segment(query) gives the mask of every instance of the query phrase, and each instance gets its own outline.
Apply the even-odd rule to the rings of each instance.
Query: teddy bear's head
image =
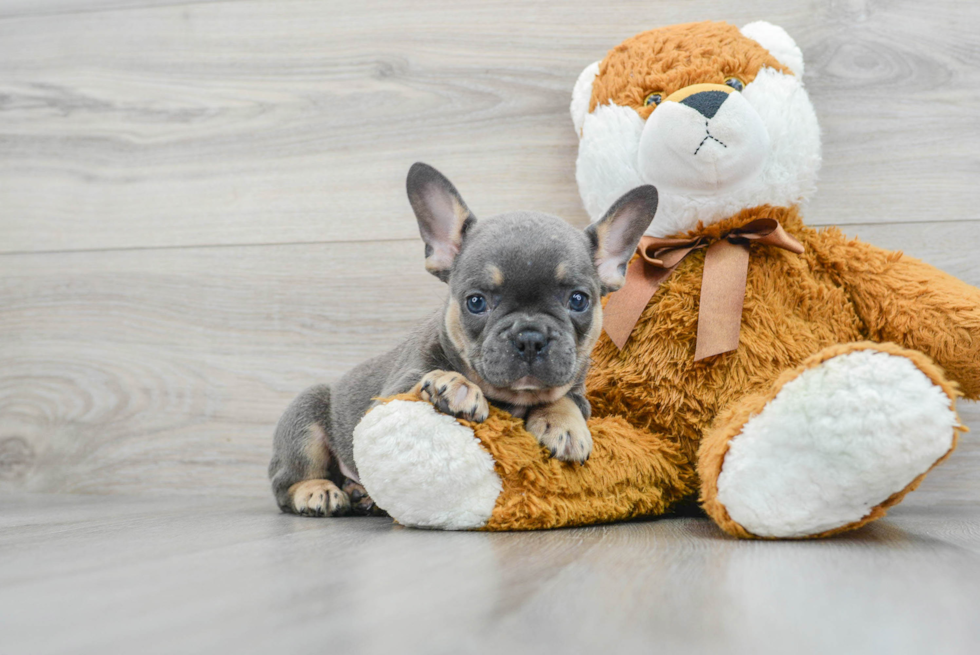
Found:
[[[803,60],[800,49],[783,29],[765,22],[751,23],[740,30],[726,23],[702,22],[655,29],[630,38],[584,70],[575,85],[570,110],[580,140],[576,177],[586,209],[594,221],[623,193],[642,184],[654,184],[660,192],[660,209],[647,234],[666,237],[721,220],[744,209],[761,205],[792,206],[813,192],[820,163],[819,129],[813,108],[802,84]]]

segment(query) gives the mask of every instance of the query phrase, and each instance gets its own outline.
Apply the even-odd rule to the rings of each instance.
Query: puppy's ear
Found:
[[[409,200],[417,219],[421,236],[425,244],[426,270],[442,280],[447,282],[452,264],[460,249],[467,230],[477,221],[451,182],[434,168],[418,161],[410,168],[406,183]]]
[[[627,264],[633,255],[642,236],[654,218],[658,204],[658,192],[653,185],[645,185],[633,189],[617,200],[600,220],[586,228],[586,233],[592,245],[594,261],[605,293],[617,290],[624,284]]]

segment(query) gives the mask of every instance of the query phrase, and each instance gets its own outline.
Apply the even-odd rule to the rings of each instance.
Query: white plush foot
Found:
[[[732,519],[757,536],[796,537],[817,534],[859,521],[894,494],[904,489],[951,449],[958,420],[949,397],[906,357],[870,350],[859,350],[831,358],[787,383],[759,414],[750,419],[729,445],[717,483],[719,499]]]
[[[353,434],[354,456],[361,482],[377,505],[402,525],[455,530],[481,528],[489,519],[502,488],[501,482],[495,471],[493,458],[482,447],[471,429],[460,424],[453,417],[440,413],[430,403],[394,400],[369,411],[356,427]]]

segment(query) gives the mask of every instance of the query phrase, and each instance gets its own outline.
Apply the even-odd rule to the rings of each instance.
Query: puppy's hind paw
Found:
[[[476,422],[483,422],[489,416],[489,406],[480,388],[460,374],[452,371],[435,370],[425,374],[413,391],[423,400],[430,402],[441,412],[459,418]]]
[[[591,434],[579,407],[572,401],[566,397],[553,403],[532,409],[525,422],[526,429],[535,435],[540,444],[548,448],[553,457],[562,461],[585,463],[590,456],[593,444]]]
[[[348,478],[344,482],[342,488],[349,498],[351,503],[351,510],[354,515],[361,516],[387,516],[387,513],[376,505],[362,485]]]
[[[337,487],[332,481],[323,479],[311,479],[294,484],[289,490],[292,510],[297,514],[305,516],[339,516],[349,514],[351,510],[349,495]]]

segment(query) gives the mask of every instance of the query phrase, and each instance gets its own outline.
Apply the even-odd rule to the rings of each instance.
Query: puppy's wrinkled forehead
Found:
[[[464,286],[506,288],[531,294],[544,287],[553,287],[557,284],[588,284],[594,281],[595,275],[588,239],[583,232],[571,226],[558,217],[534,212],[511,212],[486,219],[478,223],[469,234],[452,273],[451,282],[454,287]]]

